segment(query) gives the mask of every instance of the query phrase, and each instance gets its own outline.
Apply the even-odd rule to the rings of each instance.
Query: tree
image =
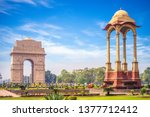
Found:
[[[62,83],[63,81],[62,77],[61,76],[57,76],[57,83]]]
[[[45,82],[50,84],[51,83],[56,83],[56,75],[51,73],[52,72],[48,70],[48,71],[45,72]]]
[[[97,68],[95,72],[96,72],[96,77],[94,82],[97,84],[102,84],[104,80],[105,74],[105,67],[99,67],[101,68]]]
[[[62,70],[60,75],[57,78],[57,82],[60,83],[78,83],[82,84],[86,83],[89,84],[91,83],[102,84],[104,79],[105,73],[105,69],[104,67],[101,67],[97,68],[90,68],[92,69],[87,68],[75,70],[72,72],[68,72],[68,71],[64,69]]]
[[[150,84],[150,67],[147,67],[149,68],[145,69],[141,76],[142,77],[142,81],[146,83],[147,83],[148,87]]]

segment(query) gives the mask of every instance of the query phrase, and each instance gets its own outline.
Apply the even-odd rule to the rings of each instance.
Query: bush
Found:
[[[54,90],[52,89],[54,89],[54,85],[50,85],[49,88],[50,89]]]
[[[29,92],[27,91],[25,91],[25,95],[27,96]]]
[[[74,89],[78,89],[78,86],[74,86]]]
[[[66,84],[65,89],[69,89],[69,86],[67,85]]]
[[[86,95],[85,94],[85,90],[82,90],[81,93],[82,96]]]
[[[147,89],[145,88],[147,87],[143,87],[142,89],[141,87],[141,95],[144,95],[145,94]]]
[[[111,94],[109,93],[114,90],[113,89],[110,85],[109,87],[104,87],[103,91],[108,93],[106,94],[107,96]]]
[[[133,96],[135,91],[135,90],[132,90],[130,91]]]
[[[44,97],[46,100],[63,100],[64,98],[64,96],[60,94],[59,95],[59,90],[57,89],[52,90],[55,91],[53,93],[48,95]]]
[[[100,88],[100,86],[96,84],[95,86],[94,84],[94,88]]]
[[[27,89],[26,88],[26,85],[20,85],[20,89],[23,90]]]
[[[64,98],[64,96],[60,94],[55,93],[57,94],[54,93],[52,94],[50,94],[44,97],[46,100],[63,100]]]

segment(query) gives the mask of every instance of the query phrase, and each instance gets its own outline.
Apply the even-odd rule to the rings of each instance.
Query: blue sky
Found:
[[[94,67],[105,66],[106,58],[106,32],[102,30],[106,24],[110,21],[115,12],[121,8],[127,11],[130,17],[132,17],[141,28],[137,29],[137,38],[138,60],[141,73],[145,68],[149,66],[150,60],[150,42],[149,44],[150,36],[149,29],[150,25],[149,21],[150,17],[150,4],[149,0],[96,0],[0,0],[0,61],[0,72],[5,79],[10,77],[10,52],[16,40],[21,40],[27,37],[42,41],[43,46],[46,52],[46,69],[50,70],[54,73],[59,74],[62,69],[66,69],[70,71],[81,68],[90,67]],[[133,41],[131,32],[129,32],[127,42],[127,57],[130,70],[133,57]],[[115,40],[114,38],[115,34],[113,31],[111,42],[111,61],[114,69],[115,55]],[[27,68],[26,74],[29,72]],[[122,51],[122,45],[121,48]]]

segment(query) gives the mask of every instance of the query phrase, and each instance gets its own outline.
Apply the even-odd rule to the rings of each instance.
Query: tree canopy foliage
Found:
[[[101,67],[97,68],[87,68],[75,70],[72,72],[68,72],[68,71],[64,69],[62,70],[60,75],[57,78],[57,82],[60,83],[78,83],[82,84],[87,83],[87,84],[91,83],[102,84],[103,80],[104,80],[105,72],[105,67]]]
[[[150,85],[150,67],[147,67],[147,69],[145,69],[143,73],[142,72],[141,77],[142,81],[148,85]]]
[[[47,70],[45,73],[45,82],[48,83],[56,83],[56,75],[51,73],[51,71]]]

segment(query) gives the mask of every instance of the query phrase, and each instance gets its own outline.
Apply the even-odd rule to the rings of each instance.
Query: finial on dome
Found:
[[[122,10],[121,6],[120,9],[121,10]]]

